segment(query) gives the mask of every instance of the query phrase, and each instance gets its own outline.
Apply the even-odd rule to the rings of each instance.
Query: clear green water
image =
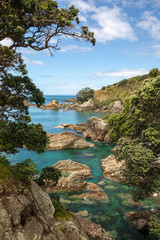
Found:
[[[71,211],[76,212],[86,210],[90,213],[87,218],[101,225],[108,231],[118,240],[154,240],[153,236],[145,236],[136,231],[127,221],[124,216],[126,212],[139,210],[144,212],[147,208],[151,208],[157,206],[155,201],[146,200],[146,206],[141,207],[135,206],[130,204],[131,195],[131,189],[120,183],[114,182],[104,178],[101,169],[101,159],[105,158],[110,155],[114,145],[96,143],[96,147],[88,149],[71,149],[56,151],[46,151],[45,153],[39,154],[35,152],[24,149],[19,149],[19,153],[15,155],[11,155],[8,157],[12,164],[22,161],[26,158],[30,158],[37,163],[37,167],[40,171],[44,167],[51,166],[60,160],[71,159],[74,161],[88,165],[92,172],[93,178],[88,180],[98,184],[108,196],[108,201],[96,200],[86,200],[73,198],[72,195],[78,193],[63,193],[59,194],[63,202]],[[101,113],[79,113],[72,111],[62,112],[61,110],[55,111],[43,110],[32,107],[30,109],[30,114],[34,123],[41,122],[45,130],[51,133],[66,131],[65,129],[58,129],[54,127],[62,123],[72,123],[74,124],[87,121],[87,119],[93,116],[101,116]],[[84,153],[92,154],[92,156],[86,156]]]

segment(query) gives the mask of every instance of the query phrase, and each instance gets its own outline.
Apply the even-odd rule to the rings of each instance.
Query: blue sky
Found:
[[[72,39],[61,38],[60,50],[55,52],[54,57],[51,57],[47,51],[40,52],[36,52],[30,49],[21,49],[21,51],[29,73],[29,77],[31,77],[36,85],[46,94],[56,95],[71,94],[76,94],[81,88],[88,87],[95,89],[95,90],[126,78],[147,73],[154,67],[159,67],[160,57],[160,0],[77,0],[60,0],[59,4],[67,7],[73,4],[80,10],[80,19],[82,25],[88,25],[90,30],[95,32],[95,36],[97,41],[94,47],[90,44],[85,42],[78,42]]]

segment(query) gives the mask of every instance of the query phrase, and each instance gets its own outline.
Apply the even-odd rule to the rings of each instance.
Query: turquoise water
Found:
[[[44,167],[51,166],[60,160],[71,159],[74,161],[88,165],[92,172],[93,178],[88,180],[98,184],[108,196],[108,200],[104,201],[100,200],[89,200],[87,201],[83,199],[73,198],[73,195],[78,193],[64,193],[59,195],[62,199],[62,201],[71,211],[76,212],[86,210],[89,212],[88,218],[97,223],[100,224],[118,240],[153,240],[153,236],[145,236],[136,231],[127,221],[124,216],[126,212],[139,210],[144,211],[146,207],[139,207],[130,204],[131,196],[131,189],[124,185],[104,178],[101,168],[101,159],[105,158],[110,155],[114,145],[95,143],[95,148],[85,149],[72,149],[52,151],[47,151],[44,153],[39,154],[33,151],[29,151],[25,149],[19,149],[19,153],[15,155],[11,155],[8,157],[12,164],[19,162],[27,158],[31,158],[37,165],[38,170],[40,170]],[[54,128],[62,123],[71,123],[75,124],[77,123],[86,122],[89,117],[96,116],[100,117],[104,114],[99,113],[70,111],[64,112],[60,110],[55,111],[38,109],[34,107],[30,107],[30,114],[34,123],[41,123],[46,131],[52,133],[56,133],[66,131],[66,129]],[[61,101],[75,96],[46,96],[46,103],[51,102],[55,98]],[[149,208],[157,204],[148,200],[147,204]],[[92,154],[92,156],[86,156],[85,153]]]

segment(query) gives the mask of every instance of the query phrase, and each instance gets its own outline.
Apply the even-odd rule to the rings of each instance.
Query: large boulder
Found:
[[[89,238],[89,240],[114,240],[114,238],[107,233],[100,225],[94,223],[79,216],[77,216],[78,219],[80,223],[82,230],[85,231],[85,232]]]
[[[101,119],[96,117],[91,117],[93,118],[88,119],[86,126],[86,132],[84,132],[84,137],[91,139],[95,141],[103,141],[101,142],[105,141],[107,133],[108,133],[108,130],[106,121],[105,121]]]
[[[95,108],[95,105],[93,100],[92,99],[88,99],[90,100],[84,102],[84,103],[79,105],[80,108],[84,108],[91,109]]]
[[[75,162],[70,159],[66,160],[59,161],[54,165],[52,166],[59,169],[60,171],[61,169],[62,174],[77,172],[79,175],[79,173],[85,178],[91,178],[92,176],[91,171],[88,166],[85,165],[80,163]]]
[[[80,136],[71,132],[67,131],[68,132],[65,132],[57,134],[47,134],[48,137],[50,142],[48,148],[50,150],[64,149],[75,148],[85,148],[94,147],[94,144],[89,143],[87,142]]]
[[[110,105],[108,111],[112,113],[120,113],[124,108],[123,103],[122,105],[121,101],[116,101]]]
[[[56,186],[50,189],[48,187],[47,191],[51,192],[64,191],[62,192],[71,191],[77,191],[85,188],[87,184],[84,180],[84,176],[80,173],[76,172],[71,173],[68,177],[61,177],[58,181],[58,182]]]
[[[115,156],[113,155],[109,155],[111,156],[106,157],[108,158],[102,159],[102,164],[101,166],[103,170],[104,176],[109,179],[113,181],[124,182],[124,178],[122,177],[121,173],[123,166],[123,162],[117,162]]]

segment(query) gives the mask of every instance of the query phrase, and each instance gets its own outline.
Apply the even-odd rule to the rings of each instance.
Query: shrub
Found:
[[[94,90],[88,87],[87,87],[83,89],[78,92],[76,96],[78,102],[82,103],[89,100],[89,99],[93,99],[94,97]]]

